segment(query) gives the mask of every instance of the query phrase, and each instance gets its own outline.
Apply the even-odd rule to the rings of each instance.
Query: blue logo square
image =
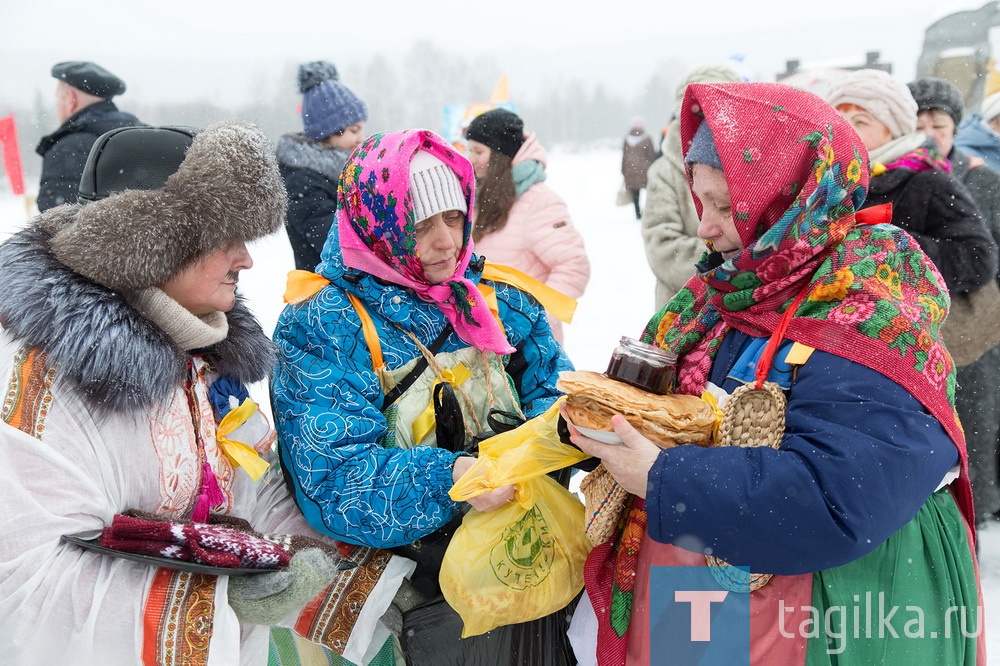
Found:
[[[727,590],[718,583],[707,565],[679,567],[657,566],[651,568],[650,583],[650,660],[651,665],[666,664],[673,666],[715,666],[721,664],[729,666],[750,666],[750,594]],[[748,569],[740,567],[744,572],[749,575]]]

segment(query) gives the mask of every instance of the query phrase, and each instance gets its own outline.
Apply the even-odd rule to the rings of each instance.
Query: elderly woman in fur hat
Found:
[[[605,445],[571,428],[573,442],[596,457],[629,497],[613,535],[591,552],[586,574],[593,626],[578,633],[598,637],[580,663],[645,664],[666,651],[692,662],[770,664],[985,664],[970,495],[964,437],[954,411],[955,371],[938,329],[949,300],[941,275],[911,236],[887,222],[886,210],[861,211],[870,179],[863,138],[825,102],[809,92],[774,83],[722,83],[689,85],[681,107],[681,141],[701,222],[698,231],[708,248],[687,285],[648,324],[643,339],[678,355],[677,393],[711,396],[725,414],[711,448],[649,441],[618,414],[611,422],[623,445]],[[588,616],[578,608],[573,623]]]
[[[248,123],[224,122],[203,130],[139,127],[116,130],[98,139],[80,185],[81,202],[50,209],[0,246],[0,372],[8,388],[0,425],[0,484],[3,488],[0,549],[0,635],[5,636],[4,661],[20,664],[108,664],[223,663],[262,664],[267,660],[268,626],[285,620],[306,627],[314,613],[332,614],[361,657],[372,637],[374,623],[391,598],[345,609],[331,591],[353,590],[359,578],[402,577],[403,569],[388,553],[344,548],[359,567],[338,574],[339,546],[307,526],[271,463],[274,433],[248,395],[247,386],[269,376],[274,348],[236,292],[239,274],[253,265],[245,244],[281,228],[286,200],[270,142]],[[61,534],[100,539],[103,552],[60,541]],[[223,574],[233,568],[283,569],[248,577]]]

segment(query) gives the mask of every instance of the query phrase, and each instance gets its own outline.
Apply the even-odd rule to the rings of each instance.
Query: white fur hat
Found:
[[[984,120],[988,122],[1000,114],[1000,91],[987,97],[982,103],[982,108],[981,115]]]
[[[827,94],[827,100],[830,105],[836,107],[843,104],[852,104],[863,108],[888,127],[893,139],[916,132],[918,106],[907,86],[883,70],[863,69],[848,73],[833,82]]]

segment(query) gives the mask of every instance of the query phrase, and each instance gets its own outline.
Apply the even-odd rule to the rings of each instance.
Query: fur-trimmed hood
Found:
[[[322,175],[336,186],[339,180],[341,172],[351,152],[337,148],[325,146],[309,139],[304,134],[286,134],[279,139],[276,150],[278,164],[288,168],[309,169]]]
[[[87,404],[97,413],[122,413],[145,410],[163,403],[185,376],[188,355],[123,296],[76,273],[55,258],[49,249],[51,234],[37,227],[20,231],[0,246],[0,322],[8,334],[25,345],[45,351],[47,364],[58,370],[57,379],[75,386]],[[274,361],[274,346],[240,298],[227,316],[229,328],[227,339],[200,352],[218,372],[248,384],[267,378]],[[66,212],[66,206],[52,210]]]
[[[54,257],[77,273],[113,290],[127,293],[162,284],[195,259],[234,242],[248,242],[277,231],[283,225],[287,199],[270,140],[250,123],[230,121],[216,123],[196,135],[180,166],[162,188],[153,190],[124,190],[92,203],[66,205],[46,212],[33,223],[52,236],[49,246]]]

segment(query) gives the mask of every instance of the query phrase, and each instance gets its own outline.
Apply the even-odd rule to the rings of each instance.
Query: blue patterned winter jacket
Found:
[[[441,310],[404,289],[342,265],[335,224],[316,271],[332,283],[304,302],[284,308],[273,337],[279,351],[272,385],[272,405],[283,470],[295,497],[308,522],[321,533],[351,543],[388,548],[411,543],[447,524],[457,513],[459,506],[448,497],[456,454],[436,447],[386,448],[380,444],[388,429],[382,413],[383,394],[363,335],[360,319],[346,294],[359,296],[378,330],[386,367],[394,370],[421,354],[414,343],[400,329],[411,331],[425,345],[430,345],[448,323]],[[559,395],[554,385],[560,371],[573,369],[566,355],[553,336],[543,308],[533,297],[508,284],[488,282],[495,290],[507,338],[517,350],[505,365],[515,383],[525,415],[530,418],[544,412]],[[452,351],[469,346],[453,332],[440,351]],[[480,270],[474,260],[466,276],[478,283]]]

